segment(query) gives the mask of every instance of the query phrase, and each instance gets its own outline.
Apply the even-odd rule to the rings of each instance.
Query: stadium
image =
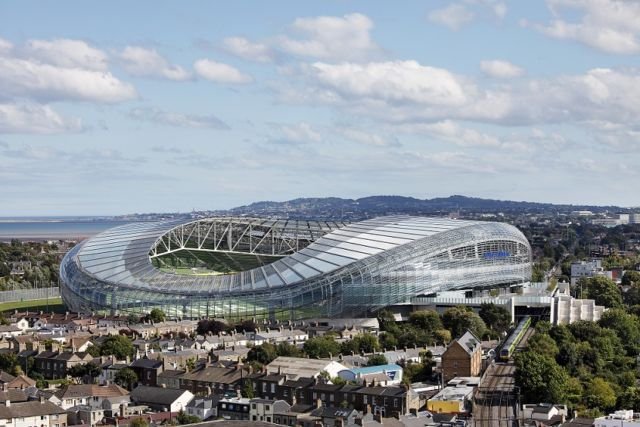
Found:
[[[531,277],[531,248],[523,234],[513,226],[504,223],[407,216],[388,216],[353,223],[218,217],[205,219],[131,223],[110,229],[80,243],[65,255],[60,267],[62,297],[69,309],[80,312],[120,314],[144,314],[157,307],[173,318],[192,318],[213,317],[231,319],[301,319],[323,317],[367,316],[386,306],[407,303],[414,297],[445,290],[500,287],[528,282]]]

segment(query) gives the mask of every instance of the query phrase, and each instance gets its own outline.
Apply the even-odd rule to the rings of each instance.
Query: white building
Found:
[[[310,359],[304,358],[279,356],[265,367],[268,374],[275,374],[290,375],[293,379],[301,377],[314,378],[319,376],[321,372],[326,371],[332,379],[337,376],[339,372],[348,369],[343,365],[335,361]]]
[[[6,401],[5,405],[0,405],[0,426],[7,427],[31,427],[35,426],[46,427],[63,427],[67,425],[67,416],[65,410],[48,401],[41,400],[39,401],[33,401],[17,403],[13,403]]]
[[[612,279],[612,273],[609,271],[604,271],[600,260],[595,259],[590,261],[585,261],[575,262],[571,264],[571,285],[575,285],[580,278],[587,277],[604,276]]]
[[[568,409],[566,405],[556,405],[545,403],[540,404],[524,404],[522,408],[522,415],[524,420],[548,421],[555,417],[564,420],[568,413]]]
[[[613,413],[603,417],[596,418],[594,421],[594,427],[640,427],[640,414],[635,413],[631,410],[620,410]]]

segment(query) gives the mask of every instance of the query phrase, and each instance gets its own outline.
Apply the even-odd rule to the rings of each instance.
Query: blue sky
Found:
[[[376,1],[143,2],[29,1],[0,2],[0,197],[3,201],[0,215],[66,215],[182,211],[229,208],[254,201],[329,196],[353,198],[378,194],[395,194],[426,198],[459,194],[491,198],[566,203],[640,205],[640,194],[633,185],[640,177],[640,68],[640,1],[558,0],[515,2],[491,0],[390,2]]]

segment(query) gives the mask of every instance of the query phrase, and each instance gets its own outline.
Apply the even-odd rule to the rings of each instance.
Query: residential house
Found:
[[[292,405],[283,400],[263,399],[251,399],[250,402],[249,421],[264,421],[270,423],[275,421],[274,414],[279,413],[288,413]]]
[[[195,396],[188,390],[180,390],[170,389],[140,385],[133,390],[131,394],[131,400],[137,404],[146,405],[156,411],[168,411],[174,413],[185,410],[188,404]]]
[[[237,398],[228,398],[220,399],[218,403],[218,417],[228,420],[249,420],[250,404],[250,399],[246,398]]]
[[[266,372],[269,374],[285,374],[293,378],[302,377],[317,377],[323,372],[328,373],[331,378],[337,377],[339,372],[347,369],[345,366],[335,361],[320,360],[304,358],[279,356],[266,366]]]
[[[25,391],[17,389],[9,389],[7,390],[0,391],[0,403],[5,404],[5,406],[7,402],[14,403],[21,402],[25,402],[29,400],[29,397]]]
[[[120,402],[129,402],[129,392],[115,384],[101,386],[94,384],[70,384],[63,387],[54,394],[60,401],[60,405],[63,409],[67,409],[78,406],[89,406],[93,408],[102,408],[104,399],[116,398],[120,399]]]
[[[194,397],[187,405],[185,412],[189,415],[196,416],[202,420],[206,420],[211,418],[214,419],[218,417],[217,407],[221,396],[217,395],[212,395],[204,397]]]
[[[164,367],[163,361],[145,358],[138,359],[131,363],[129,367],[137,374],[139,384],[150,386],[156,386],[157,384],[158,375],[163,371]]]
[[[184,370],[165,369],[163,372],[158,375],[157,381],[157,385],[165,388],[176,389],[180,389],[181,377],[187,372]]]
[[[235,390],[240,387],[244,379],[249,373],[240,366],[237,365],[232,367],[214,366],[206,366],[196,370],[183,374],[180,379],[180,389],[189,390],[196,395],[205,396],[212,393],[223,394],[226,392],[231,392],[235,393]]]
[[[56,379],[66,377],[68,369],[74,366],[88,363],[93,361],[93,357],[89,353],[73,352],[47,351],[40,351],[35,357],[35,369],[39,372],[47,379]]]
[[[12,324],[13,325],[0,325],[0,337],[8,338],[13,337],[20,335],[21,335],[25,332],[17,326]]]
[[[339,377],[347,381],[353,381],[362,384],[370,384],[375,382],[376,384],[385,386],[390,385],[397,385],[402,383],[403,368],[395,364],[386,364],[384,365],[359,367],[344,370],[338,373]]]
[[[28,319],[24,317],[20,317],[15,319],[16,320],[11,323],[11,325],[16,327],[22,331],[24,334],[30,327],[30,325]]]
[[[32,426],[47,427],[67,427],[67,416],[65,410],[48,401],[42,399],[39,401],[31,401],[19,403],[14,403],[8,402],[4,405],[0,405],[0,425],[7,427],[28,427]]]
[[[11,389],[24,389],[36,386],[36,381],[24,375],[15,376],[11,375],[4,371],[0,371],[0,388],[5,391]]]
[[[314,418],[319,418],[323,426],[354,426],[358,413],[355,409],[343,408],[332,406],[320,406],[310,412],[309,415]]]
[[[455,377],[475,377],[480,374],[482,363],[482,352],[480,340],[470,331],[466,331],[461,337],[451,342],[447,349],[442,355],[441,367],[444,382],[447,382]]]

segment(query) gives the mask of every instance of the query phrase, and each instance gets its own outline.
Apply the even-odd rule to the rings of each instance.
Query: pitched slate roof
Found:
[[[60,399],[91,396],[100,397],[108,397],[125,396],[129,394],[128,391],[115,384],[111,384],[106,386],[101,386],[94,384],[72,384],[65,386],[54,394]]]
[[[460,337],[456,341],[467,353],[471,355],[481,348],[480,341],[473,333],[468,330]]]
[[[165,405],[169,406],[185,393],[189,392],[186,390],[172,389],[156,387],[144,386],[141,385],[132,391],[131,396],[132,400],[138,403],[147,403]]]
[[[41,402],[39,401],[31,401],[27,402],[12,404],[8,407],[0,404],[0,419],[23,418],[56,414],[64,414],[66,411],[54,404],[48,401]]]

